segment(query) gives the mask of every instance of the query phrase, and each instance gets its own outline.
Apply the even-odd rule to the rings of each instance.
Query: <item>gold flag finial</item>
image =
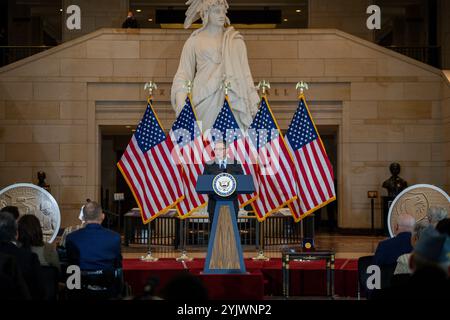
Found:
[[[225,96],[228,96],[229,89],[231,88],[231,84],[228,80],[227,82],[227,79],[225,74],[223,75],[222,86],[224,90]]]
[[[146,83],[145,82],[144,89],[144,90],[148,90],[149,94],[149,98],[151,98],[153,94],[153,90],[156,90],[157,89],[157,85],[154,81],[150,81]]]
[[[193,85],[192,81],[188,80],[186,80],[184,86],[185,89],[186,87],[187,94],[190,95],[191,95],[192,91]]]
[[[258,83],[257,88],[259,90],[260,90],[263,96],[266,94],[266,90],[271,88],[270,86],[270,82],[266,80],[262,80]]]
[[[296,89],[300,91],[300,95],[302,95],[304,92],[304,90],[309,90],[309,87],[307,83],[302,81],[301,81],[296,84]]]

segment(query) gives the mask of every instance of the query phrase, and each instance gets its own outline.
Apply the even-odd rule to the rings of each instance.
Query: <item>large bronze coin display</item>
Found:
[[[60,225],[61,216],[58,204],[51,194],[41,187],[27,183],[17,183],[0,190],[0,208],[11,205],[19,208],[20,215],[31,214],[35,215],[41,223],[44,236],[44,240],[50,243],[53,242],[57,235]]]
[[[450,197],[446,192],[436,186],[425,184],[418,184],[409,187],[404,190],[395,198],[390,207],[388,215],[388,227],[391,238],[393,237],[399,215],[404,213],[412,215],[418,222],[427,218],[427,212],[430,207],[445,207],[450,213]]]

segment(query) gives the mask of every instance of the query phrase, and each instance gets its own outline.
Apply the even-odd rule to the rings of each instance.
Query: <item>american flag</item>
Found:
[[[206,138],[212,145],[217,139],[221,140],[225,140],[227,145],[227,156],[232,159],[234,159],[241,163],[244,174],[252,175],[254,179],[255,187],[257,186],[254,172],[255,169],[250,160],[251,154],[249,149],[250,147],[244,132],[240,128],[230,108],[228,98],[225,98],[224,103],[213,125],[211,132],[211,137]],[[242,194],[238,196],[240,207],[243,207],[255,200],[257,196],[256,192],[249,194]]]
[[[298,107],[289,126],[286,136],[286,141],[290,149],[293,156],[298,179],[297,184],[298,188],[297,195],[300,197],[289,205],[294,214],[295,221],[299,221],[314,211],[324,206],[336,198],[335,191],[333,170],[318,132],[315,126],[303,95],[301,95]]]
[[[249,129],[249,140],[255,147],[258,153],[258,166],[257,177],[259,189],[258,192],[258,198],[252,203],[257,219],[262,221],[269,215],[280,208],[293,201],[297,198],[296,193],[295,172],[294,164],[285,142],[281,133],[265,96],[261,100],[260,107]]]
[[[148,222],[165,212],[176,204],[183,197],[180,172],[171,155],[173,147],[171,139],[166,136],[153,109],[151,100],[149,99],[145,113],[125,151],[117,165],[127,182],[139,206],[144,223]]]
[[[204,141],[189,97],[187,97],[183,108],[173,125],[170,135],[175,146],[177,156],[176,159],[180,159],[179,164],[182,168],[182,178],[183,192],[185,196],[177,205],[177,210],[180,217],[186,217],[196,209],[205,205],[207,200],[207,195],[197,193],[195,187],[198,176],[202,174],[204,168],[204,164],[202,155],[204,148]]]

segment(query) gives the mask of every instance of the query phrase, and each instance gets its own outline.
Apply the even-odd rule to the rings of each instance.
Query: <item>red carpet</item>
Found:
[[[144,262],[137,259],[124,259],[123,264],[125,281],[132,286],[134,295],[141,294],[145,283],[149,277],[159,277],[157,292],[173,277],[182,272],[190,272],[199,276],[207,288],[211,299],[261,299],[265,296],[282,296],[282,280],[281,259],[272,259],[268,262],[245,259],[246,268],[249,274],[243,275],[201,275],[200,273],[203,269],[204,259],[195,259],[184,264],[173,259],[162,259],[156,262]],[[290,262],[290,296],[320,296],[326,294],[325,261],[312,261],[310,262]],[[357,296],[357,259],[336,259],[335,268],[335,294],[341,296]]]

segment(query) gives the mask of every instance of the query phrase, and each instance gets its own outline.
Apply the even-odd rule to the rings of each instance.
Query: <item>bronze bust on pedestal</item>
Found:
[[[386,189],[387,189],[389,198],[390,197],[394,197],[394,198],[402,191],[408,187],[408,185],[406,181],[400,177],[398,176],[400,172],[401,168],[399,163],[392,163],[390,166],[390,171],[392,175],[388,180],[384,181],[382,187]]]
[[[40,171],[37,173],[38,181],[38,186],[44,189],[50,193],[51,193],[50,185],[45,182],[46,177],[46,173],[42,171]]]
[[[390,171],[392,175],[390,178],[383,182],[382,187],[388,190],[388,196],[381,196],[382,202],[383,232],[387,237],[389,234],[388,225],[388,221],[387,221],[389,209],[390,206],[395,197],[408,187],[407,182],[399,176],[401,168],[399,163],[391,163],[390,167]]]

